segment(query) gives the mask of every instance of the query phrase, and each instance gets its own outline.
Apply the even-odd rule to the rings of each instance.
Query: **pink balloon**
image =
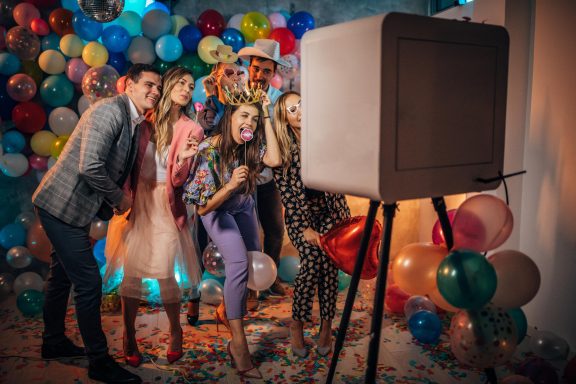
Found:
[[[283,80],[282,76],[278,73],[276,72],[272,79],[270,81],[270,85],[275,88],[277,89],[281,89],[283,84]]]
[[[454,218],[453,226],[454,240],[454,248],[464,248],[473,250],[479,252],[484,252],[496,248],[501,245],[507,240],[511,233],[513,228],[513,216],[508,206],[501,200],[493,195],[481,194],[472,197],[463,202],[458,209]]]
[[[287,24],[286,18],[280,13],[279,12],[275,12],[268,15],[268,19],[269,19],[271,25],[271,29],[284,28],[286,28]]]
[[[36,154],[32,154],[29,158],[29,164],[31,168],[41,171],[43,171],[47,169],[48,161],[48,157],[42,156],[40,156]]]
[[[48,23],[42,19],[40,18],[36,18],[31,21],[30,26],[31,30],[38,35],[43,36],[48,35],[50,32],[50,28]]]
[[[23,102],[30,101],[34,96],[36,94],[37,88],[36,84],[33,79],[29,76],[25,74],[20,73],[14,75],[9,78],[6,88],[8,95],[14,100],[19,102]]]
[[[40,18],[40,13],[38,9],[32,4],[23,2],[14,7],[13,13],[13,17],[17,24],[24,27],[30,27],[30,24],[33,19]]]
[[[440,221],[436,220],[432,230],[432,240],[434,244],[444,244],[445,240],[441,226]],[[454,209],[447,211],[447,212],[450,224],[453,224],[454,218],[456,213],[456,209]]]
[[[70,81],[76,84],[80,84],[86,71],[90,68],[81,58],[72,58],[66,63],[65,70],[66,75]]]

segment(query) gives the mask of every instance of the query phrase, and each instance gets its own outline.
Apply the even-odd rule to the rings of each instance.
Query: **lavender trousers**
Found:
[[[235,194],[217,209],[201,217],[204,226],[208,234],[222,255],[225,263],[225,271],[224,298],[227,316],[230,320],[243,318],[246,313],[246,305],[248,274],[248,251],[257,251],[261,249],[254,201],[252,196]]]

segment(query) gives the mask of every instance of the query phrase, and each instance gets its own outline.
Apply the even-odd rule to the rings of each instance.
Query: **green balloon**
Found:
[[[40,87],[40,94],[43,102],[53,107],[58,107],[65,106],[70,103],[74,95],[74,88],[72,84],[64,74],[50,75],[43,81]]]
[[[517,340],[517,344],[519,345],[525,337],[527,333],[528,323],[527,325],[527,320],[526,316],[521,308],[514,308],[506,311],[511,317],[515,323],[518,337]]]
[[[158,70],[161,74],[163,74],[175,64],[173,63],[164,61],[160,59],[158,59],[153,63],[153,67]]]
[[[192,71],[192,75],[195,80],[207,75],[211,72],[211,65],[206,63],[197,55],[188,53],[183,55],[176,61],[176,65],[186,68]]]
[[[347,274],[341,270],[339,270],[338,273],[338,291],[342,291],[349,287],[351,280],[351,276]]]
[[[497,284],[497,276],[494,268],[486,259],[483,255],[470,250],[461,249],[452,252],[440,263],[437,273],[437,285],[440,292],[446,301],[455,307],[465,309],[479,309],[488,303],[495,293]]]
[[[34,316],[42,312],[43,307],[44,303],[44,293],[33,289],[23,290],[18,296],[17,299],[17,306],[24,316]]]

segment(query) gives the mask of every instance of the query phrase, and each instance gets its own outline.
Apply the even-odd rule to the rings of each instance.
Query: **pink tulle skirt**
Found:
[[[108,261],[103,286],[108,287],[116,281],[121,281],[118,291],[121,296],[141,299],[153,302],[173,303],[181,301],[184,296],[195,290],[201,279],[201,271],[190,230],[188,225],[180,231],[176,225],[168,201],[165,183],[140,180],[138,184],[137,194],[131,211],[124,215],[114,217],[109,224],[105,254]]]

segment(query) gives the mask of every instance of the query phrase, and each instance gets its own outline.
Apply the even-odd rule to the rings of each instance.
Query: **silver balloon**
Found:
[[[124,6],[124,0],[78,0],[79,7],[85,15],[99,22],[109,22],[119,17],[123,10]]]
[[[202,259],[204,267],[208,272],[217,277],[225,277],[225,270],[223,257],[216,246],[212,242],[208,244],[203,253]]]
[[[547,360],[562,360],[566,359],[569,353],[570,349],[567,341],[551,332],[545,331],[536,331],[530,338],[530,350],[538,356]]]
[[[108,227],[108,223],[109,222],[98,219],[94,219],[91,224],[89,235],[92,239],[99,240],[107,236],[107,232]]]
[[[207,279],[202,281],[200,285],[201,297],[202,302],[209,304],[216,305],[222,301],[223,297],[223,288],[221,284],[217,281],[213,279]]]
[[[436,306],[431,300],[424,296],[414,295],[409,298],[406,302],[404,306],[404,312],[406,320],[409,320],[412,315],[417,312],[421,310],[426,310],[436,314]]]
[[[32,224],[36,218],[35,212],[31,211],[27,211],[23,212],[16,216],[15,223],[21,224],[25,229],[29,229]]]
[[[7,263],[14,268],[18,269],[20,268],[24,268],[30,265],[32,261],[33,257],[27,247],[21,246],[14,246],[7,251],[6,257]]]
[[[14,277],[12,274],[8,273],[1,273],[0,276],[0,300],[2,300],[6,298],[12,291],[13,286],[14,282]]]
[[[24,272],[16,277],[15,281],[14,279],[13,289],[17,296],[22,292],[29,289],[33,289],[41,292],[43,291],[44,281],[41,276],[36,273],[32,272]]]

